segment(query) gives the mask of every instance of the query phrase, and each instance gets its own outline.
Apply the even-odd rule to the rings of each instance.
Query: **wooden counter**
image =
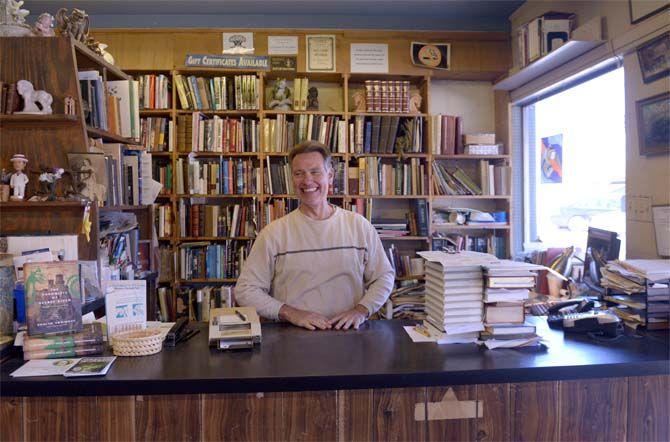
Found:
[[[642,338],[625,337],[616,342],[600,343],[582,335],[570,336],[539,326],[548,346],[542,349],[506,349],[487,351],[473,345],[412,344],[398,321],[373,321],[357,331],[312,332],[281,324],[264,325],[262,346],[250,352],[221,353],[207,348],[205,331],[183,345],[149,357],[119,358],[105,378],[73,379],[54,377],[13,379],[8,374],[23,363],[16,359],[2,364],[0,414],[3,423],[2,440],[446,440],[668,440],[670,436],[670,358],[668,333],[652,333]],[[435,404],[448,400],[447,406]]]

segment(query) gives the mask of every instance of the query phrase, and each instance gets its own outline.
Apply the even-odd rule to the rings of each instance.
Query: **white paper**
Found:
[[[103,281],[103,287],[105,298],[105,303],[108,339],[111,343],[110,337],[117,333],[130,330],[145,329],[147,321],[146,318],[146,281],[142,280],[120,280],[116,281]]]
[[[44,376],[62,375],[65,371],[77,363],[82,358],[66,358],[62,359],[37,359],[28,361],[22,366],[10,374],[10,376],[15,377]]]
[[[425,335],[416,331],[415,326],[405,326],[403,327],[413,342],[436,342],[436,339]]]
[[[253,32],[235,32],[233,33],[223,33],[223,54],[253,54],[254,50],[253,37]]]
[[[268,36],[268,55],[298,55],[298,36]]]
[[[664,257],[670,257],[670,206],[654,206],[652,209],[653,222],[654,226],[657,250],[658,255]]]
[[[388,44],[350,44],[350,71],[353,73],[388,73],[389,69],[388,64]]]
[[[55,253],[64,251],[64,260],[69,261],[76,261],[78,258],[78,246],[77,235],[44,235],[40,236],[7,236],[7,253],[18,255],[25,251],[48,248]]]

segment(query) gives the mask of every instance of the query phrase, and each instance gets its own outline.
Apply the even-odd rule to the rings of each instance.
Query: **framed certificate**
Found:
[[[307,51],[306,70],[308,72],[335,72],[336,68],[335,57],[335,35],[306,35],[306,42]]]

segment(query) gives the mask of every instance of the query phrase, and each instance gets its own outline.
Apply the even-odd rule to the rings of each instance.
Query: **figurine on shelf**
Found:
[[[56,185],[57,181],[61,178],[65,170],[61,168],[55,168],[50,171],[48,170],[41,173],[39,177],[39,181],[43,184],[44,188],[44,193],[47,195],[46,198],[47,201],[56,201]]]
[[[19,80],[16,85],[18,93],[22,96],[24,103],[24,109],[20,112],[15,112],[18,114],[52,114],[52,110],[51,105],[53,101],[53,97],[48,93],[42,90],[35,91],[32,83],[26,80]]]
[[[33,33],[37,36],[50,37],[55,36],[55,32],[53,28],[54,24],[54,18],[49,12],[43,12],[37,19],[34,25]]]
[[[17,201],[22,201],[25,196],[25,189],[26,185],[29,181],[28,176],[23,172],[28,162],[27,158],[22,154],[14,154],[10,161],[13,165],[15,172],[11,175],[10,182],[10,186],[13,190],[13,194],[10,200]]]
[[[291,92],[287,85],[287,80],[283,78],[278,78],[273,86],[271,100],[268,105],[269,109],[284,110],[291,110],[292,102],[291,96]]]
[[[366,112],[366,98],[365,91],[363,91],[359,90],[353,94],[352,100],[354,104],[354,112]]]
[[[32,31],[31,27],[25,23],[25,18],[30,12],[25,9],[20,9],[24,2],[15,0],[0,0],[0,36],[10,36],[12,37],[27,36],[31,35]]]
[[[319,109],[318,94],[318,89],[315,87],[311,87],[308,89],[307,104],[307,110],[313,110],[318,111]]]
[[[114,65],[115,61],[114,57],[110,53],[105,50],[108,46],[108,45],[104,43],[97,43],[98,49],[98,53],[102,56],[104,60],[113,65]]]
[[[415,93],[411,95],[409,102],[409,112],[412,113],[421,113],[421,109],[422,99],[421,95],[417,93]]]
[[[57,28],[60,34],[64,36],[70,36],[76,40],[85,43],[88,38],[90,20],[85,11],[73,8],[72,12],[68,17],[66,8],[62,8],[57,11],[56,18]]]

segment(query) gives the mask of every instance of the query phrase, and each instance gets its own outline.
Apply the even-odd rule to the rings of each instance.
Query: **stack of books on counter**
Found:
[[[441,344],[456,343],[472,343],[477,341],[478,335],[484,328],[482,319],[483,309],[482,299],[483,295],[483,265],[499,261],[495,256],[483,253],[466,251],[454,254],[434,252],[418,252],[426,261],[425,267],[426,289],[425,301],[426,317],[424,324],[431,334],[437,336],[437,342]]]
[[[536,265],[522,262],[502,261],[496,264],[485,266],[484,273],[486,281],[486,286],[484,295],[485,309],[485,330],[480,335],[481,340],[489,349],[501,347],[507,348],[537,345],[541,339],[536,334],[535,325],[525,324],[525,317],[524,302],[530,297],[530,289],[535,288],[536,272],[543,267]]]

